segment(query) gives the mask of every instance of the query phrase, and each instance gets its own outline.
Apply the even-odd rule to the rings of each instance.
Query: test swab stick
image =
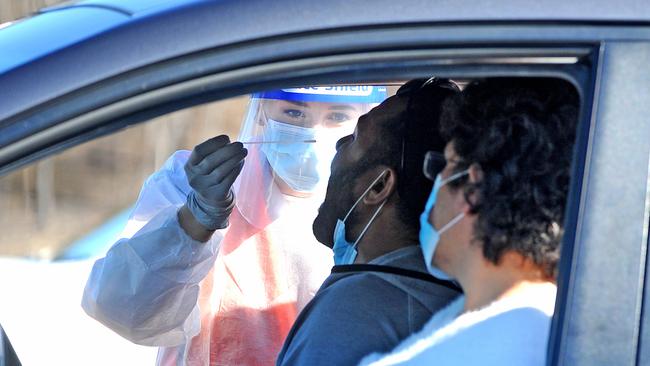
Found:
[[[271,143],[282,144],[306,143],[316,143],[316,140],[304,140],[300,141],[254,141],[242,142],[242,144],[267,144]]]

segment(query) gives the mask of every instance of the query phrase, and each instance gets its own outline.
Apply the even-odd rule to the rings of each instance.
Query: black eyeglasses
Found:
[[[428,180],[435,181],[437,175],[445,168],[446,164],[446,160],[443,154],[439,152],[433,151],[428,151],[425,155],[423,163],[423,173]]]

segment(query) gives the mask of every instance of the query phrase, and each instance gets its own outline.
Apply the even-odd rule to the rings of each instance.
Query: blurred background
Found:
[[[237,136],[247,101],[246,96],[179,111],[106,137],[76,147],[0,178],[0,212],[4,212],[0,226],[0,255],[26,257],[41,260],[51,260],[60,257],[77,242],[114,217],[122,217],[137,198],[139,190],[147,176],[159,168],[172,153],[179,149],[188,149],[210,137],[224,133],[233,138]]]
[[[207,138],[223,133],[236,137],[247,101],[247,97],[243,97],[184,110],[126,130],[102,139],[93,141],[0,178],[0,212],[4,213],[0,222],[0,256],[27,257],[42,260],[50,260],[65,255],[65,251],[92,231],[129,208],[136,200],[139,190],[146,177],[160,167],[173,151],[180,149],[189,149]],[[64,3],[59,0],[0,0],[0,24],[25,17],[44,7]]]
[[[0,0],[0,23],[2,23],[25,17],[31,14],[41,8],[48,6],[56,5],[65,2],[60,0]]]

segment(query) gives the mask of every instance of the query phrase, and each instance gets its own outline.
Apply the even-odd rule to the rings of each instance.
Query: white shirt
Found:
[[[481,309],[462,313],[465,297],[461,297],[433,316],[422,329],[405,340],[389,354],[372,354],[361,360],[361,365],[434,365],[439,366],[474,365],[489,366],[496,365],[546,365],[547,342],[555,304],[556,286],[550,283],[528,285],[513,295],[496,301]]]

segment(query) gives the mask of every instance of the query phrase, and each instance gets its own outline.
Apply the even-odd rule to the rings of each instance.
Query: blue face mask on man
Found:
[[[357,239],[352,243],[348,242],[346,238],[346,233],[345,222],[359,202],[363,199],[372,188],[383,176],[387,170],[385,170],[373,181],[353,205],[342,220],[338,218],[333,235],[334,244],[333,247],[335,265],[342,265],[353,264],[358,254],[357,249],[358,242],[360,241],[372,223],[386,203],[386,200],[380,205],[368,222]]]
[[[432,210],[435,204],[437,195],[440,189],[446,184],[468,174],[468,170],[451,175],[443,180],[439,174],[437,175],[430,195],[423,212],[420,217],[420,231],[419,235],[421,248],[428,271],[435,277],[445,280],[452,280],[452,278],[433,265],[432,261],[441,235],[460,221],[465,216],[462,212],[445,225],[440,230],[436,230],[429,222],[429,218]]]

